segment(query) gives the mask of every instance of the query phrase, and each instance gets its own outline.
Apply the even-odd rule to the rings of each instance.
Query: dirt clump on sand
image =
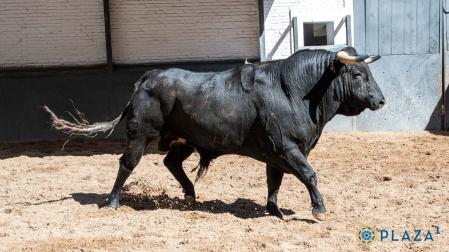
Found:
[[[175,249],[186,251],[394,251],[449,251],[449,135],[423,132],[419,133],[325,133],[309,157],[318,177],[318,186],[324,198],[328,212],[326,221],[318,222],[312,217],[309,195],[305,187],[294,176],[286,175],[279,193],[279,204],[286,216],[286,221],[265,214],[266,186],[265,165],[252,159],[234,155],[224,156],[214,160],[207,175],[196,184],[197,201],[196,205],[186,205],[181,188],[163,164],[163,155],[150,148],[127,182],[122,197],[122,207],[117,210],[100,208],[112,187],[118,168],[118,159],[124,147],[124,142],[100,140],[70,141],[61,152],[62,142],[37,142],[22,144],[0,144],[0,250],[51,251],[78,251],[105,250],[128,251],[171,251]],[[418,228],[426,231],[436,225],[440,228],[442,234],[433,236],[434,241],[411,242],[407,241],[375,240],[367,245],[357,238],[358,228],[367,227],[395,229],[397,233]],[[198,163],[198,155],[194,154],[183,165],[193,182],[196,174],[190,172]]]

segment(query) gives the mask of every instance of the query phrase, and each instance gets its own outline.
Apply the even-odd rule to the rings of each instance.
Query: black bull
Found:
[[[324,220],[326,211],[322,197],[318,190],[315,172],[307,160],[310,151],[316,144],[326,123],[337,114],[352,116],[360,113],[367,108],[375,110],[383,106],[385,100],[367,65],[380,57],[358,56],[354,48],[348,47],[337,53],[323,50],[306,50],[297,52],[285,60],[242,65],[224,72],[198,73],[178,69],[154,70],[145,73],[136,84],[134,92],[123,113],[111,122],[89,124],[85,121],[69,122],[59,118],[49,108],[43,107],[49,112],[55,128],[69,134],[90,135],[100,132],[112,131],[117,123],[126,118],[127,147],[120,161],[120,166],[116,180],[109,198],[109,206],[115,208],[119,207],[119,194],[125,182],[141,158],[148,143],[160,136],[159,149],[168,152],[163,162],[181,185],[187,200],[195,200],[194,187],[182,168],[182,162],[196,149],[201,157],[197,179],[205,172],[211,160],[223,154],[237,154],[247,156],[265,162],[268,188],[267,212],[282,218],[282,213],[277,204],[277,196],[284,173],[292,174],[305,184],[311,198],[313,215],[320,220]]]

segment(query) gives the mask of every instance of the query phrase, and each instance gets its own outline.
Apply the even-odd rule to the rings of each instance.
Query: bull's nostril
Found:
[[[382,99],[379,103],[380,106],[382,107],[385,103],[385,99]]]

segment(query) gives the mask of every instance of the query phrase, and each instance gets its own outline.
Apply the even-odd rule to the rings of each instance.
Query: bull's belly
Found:
[[[188,124],[190,123],[178,123],[166,125],[169,130],[168,133],[172,138],[183,139],[195,146],[212,151],[221,152],[228,152],[242,147],[245,141],[245,135],[243,129],[239,131],[230,128],[229,125],[218,125],[214,124],[202,125],[195,123]]]
[[[251,157],[260,161],[265,162],[273,155],[273,147],[265,134],[262,133],[263,129],[255,124],[244,127],[231,128],[232,124],[218,124],[211,122],[208,124],[200,125],[196,122],[186,122],[177,120],[177,123],[172,122],[167,125],[166,135],[171,137],[165,143],[172,144],[188,144],[217,155],[234,154]]]
[[[196,148],[201,148],[202,153],[211,153],[216,157],[229,154],[233,154],[250,157],[260,161],[265,162],[270,161],[272,156],[277,154],[268,153],[261,145],[254,145],[246,143],[242,145],[231,144],[231,143],[225,145],[215,144],[209,144],[207,143],[188,140],[186,138],[169,136],[171,137],[161,137],[159,145],[159,151],[169,151],[172,146],[178,145],[188,145],[192,146]]]

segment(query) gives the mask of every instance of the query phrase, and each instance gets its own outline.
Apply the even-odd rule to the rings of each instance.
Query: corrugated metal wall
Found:
[[[106,63],[103,9],[102,0],[51,0],[47,1],[37,0],[1,0],[0,5],[0,67],[7,67],[79,65],[86,65]]]
[[[366,2],[366,12],[365,45],[363,49],[363,41],[359,41],[360,49],[370,54],[395,55],[405,55],[439,53],[439,0],[370,0]]]
[[[258,32],[258,6],[256,0],[165,0],[154,0],[150,1],[134,0],[123,1],[110,0],[113,59],[114,63],[130,64],[139,63],[155,63],[179,61],[257,58],[259,53]],[[1,0],[0,5],[0,67],[59,66],[71,65],[69,66],[89,65],[106,63],[106,55],[103,0],[80,0],[76,1],[62,0]]]
[[[126,1],[112,0],[111,5],[111,18],[113,57],[114,63],[132,63],[169,62],[187,60],[204,60],[246,58],[258,58],[259,51],[258,36],[258,8],[256,0],[182,0],[149,1],[131,0]]]

